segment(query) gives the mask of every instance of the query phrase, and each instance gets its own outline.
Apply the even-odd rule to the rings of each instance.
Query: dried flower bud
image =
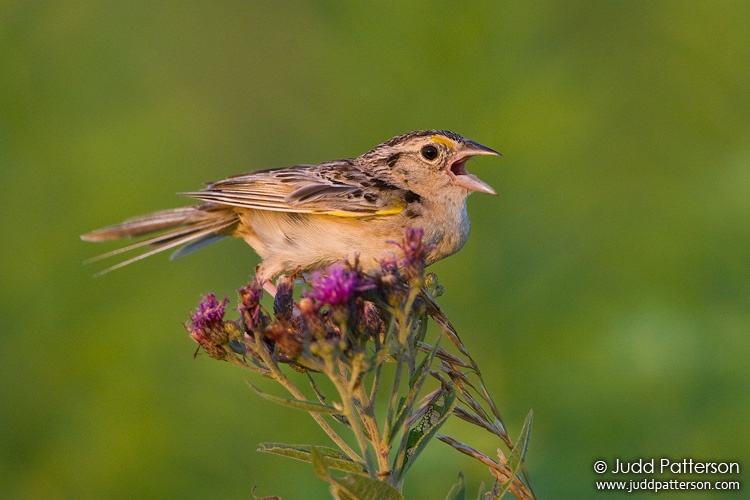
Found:
[[[385,259],[380,261],[380,269],[374,278],[377,284],[376,289],[380,298],[390,305],[395,306],[403,301],[407,287],[397,266],[397,260],[395,259]]]
[[[325,337],[327,330],[323,318],[321,318],[320,307],[309,297],[303,297],[299,303],[299,307],[303,322],[307,335],[320,339]]]
[[[317,310],[314,301],[308,297],[303,297],[299,302],[299,306],[300,312],[304,315],[314,314]]]
[[[424,286],[432,296],[436,298],[441,296],[444,290],[443,286],[439,284],[438,278],[435,273],[426,273],[424,281]]]
[[[251,283],[239,289],[240,303],[239,310],[245,323],[247,329],[251,330],[256,327],[261,326],[267,322],[267,318],[262,314],[260,303],[263,293],[262,284],[258,281],[254,279]]]
[[[385,334],[385,324],[381,317],[379,312],[373,303],[368,301],[364,305],[364,310],[363,314],[364,318],[364,332],[366,336],[375,339],[382,339]]]
[[[277,291],[274,301],[274,313],[277,319],[287,320],[291,319],[293,311],[293,281],[287,277],[282,275],[279,278],[276,283]]]
[[[294,330],[289,322],[283,321],[275,321],[267,327],[265,334],[266,339],[273,341],[283,355],[290,359],[296,358],[302,352],[302,341],[300,337]]]

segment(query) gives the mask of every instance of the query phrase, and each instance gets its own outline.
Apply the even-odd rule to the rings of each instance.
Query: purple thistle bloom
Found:
[[[213,326],[219,325],[222,321],[225,313],[226,305],[229,299],[225,298],[222,302],[219,302],[214,294],[210,293],[204,297],[199,304],[197,312],[191,315],[191,319],[194,329],[208,330]]]
[[[340,263],[335,263],[327,268],[324,272],[314,272],[311,278],[311,291],[306,295],[317,301],[324,305],[336,306],[348,303],[357,291],[359,291],[362,284],[357,272],[353,269]]]
[[[434,247],[431,245],[425,245],[423,241],[424,231],[422,228],[406,228],[404,238],[401,243],[394,243],[401,249],[403,256],[400,262],[400,266],[404,271],[405,278],[410,282],[415,280],[421,282],[423,276],[426,263],[427,254]]]
[[[202,298],[199,304],[197,312],[191,314],[191,321],[184,326],[190,333],[191,338],[201,346],[211,356],[217,359],[223,359],[226,355],[223,346],[227,340],[227,336],[224,330],[224,324],[223,319],[228,299],[219,302],[214,294],[211,293]]]

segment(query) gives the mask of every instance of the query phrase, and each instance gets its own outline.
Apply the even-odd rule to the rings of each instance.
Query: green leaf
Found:
[[[443,395],[443,404],[442,409],[433,403],[433,408],[439,412],[438,418],[430,417],[429,426],[418,428],[416,427],[409,430],[409,434],[405,443],[407,445],[400,448],[395,460],[394,471],[401,480],[411,466],[440,428],[450,416],[456,403],[456,393],[452,388],[448,387]],[[417,425],[424,424],[421,420]]]
[[[258,451],[276,454],[298,460],[312,463],[312,450],[315,449],[326,467],[347,472],[365,474],[366,470],[363,464],[353,461],[341,452],[335,449],[326,447],[295,444],[273,443],[260,443]]]
[[[421,361],[409,381],[409,387],[413,388],[418,385],[418,391],[426,377],[429,373],[429,369],[432,365],[435,356],[439,349],[439,343],[440,339],[438,337],[433,348]]]
[[[334,479],[330,475],[327,467],[324,461],[323,457],[318,448],[313,446],[314,447],[310,447],[310,457],[313,468],[314,473],[321,479],[330,483]]]
[[[509,480],[503,483],[495,498],[500,499],[509,489],[515,477],[525,462],[526,455],[528,448],[533,419],[533,410],[530,410],[526,418],[518,439],[512,451],[508,457],[506,465],[510,474]]]
[[[508,458],[507,466],[516,471],[525,460],[528,448],[531,430],[533,422],[533,410],[531,409],[526,418],[518,439],[513,450]]]
[[[437,352],[439,349],[439,339],[435,345],[427,355],[422,360],[412,379],[410,379],[409,384],[410,390],[406,397],[402,397],[399,402],[399,410],[397,414],[392,428],[397,429],[403,425],[407,417],[413,410],[414,405],[426,379],[430,374],[430,368]],[[391,443],[396,434],[394,432],[391,436]]]
[[[265,399],[281,405],[310,412],[338,415],[342,415],[343,411],[332,406],[327,405],[311,401],[283,398],[266,393],[251,384],[247,384],[252,388],[254,392]]]
[[[405,396],[401,396],[396,406],[395,418],[390,428],[393,429],[400,429],[407,415],[407,411],[406,404],[407,399]],[[393,442],[398,433],[396,432],[391,432],[389,436],[389,444]]]
[[[485,499],[487,494],[485,490],[486,488],[484,482],[482,481],[479,486],[478,492],[477,495],[477,500],[483,500]]]
[[[458,482],[452,486],[447,496],[446,495],[446,500],[466,500],[466,484],[464,476],[462,472],[458,472]]]
[[[342,500],[404,500],[403,495],[396,489],[387,483],[364,475],[353,474],[349,474],[340,479],[333,479],[331,491],[335,498]]]
[[[342,500],[404,500],[400,492],[388,484],[366,475],[358,474],[348,474],[340,478],[333,477],[330,473],[323,455],[318,447],[311,446],[309,450],[311,462],[316,475],[331,485],[330,490],[335,499]]]

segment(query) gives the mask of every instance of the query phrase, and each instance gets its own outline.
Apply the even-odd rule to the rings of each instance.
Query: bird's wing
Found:
[[[334,215],[348,217],[361,217],[394,214],[403,210],[405,206],[403,190],[367,174],[354,166],[350,160],[340,160],[313,166],[307,165],[257,171],[232,177],[211,184],[201,191],[182,193],[191,197],[214,203],[238,207],[261,210]]]

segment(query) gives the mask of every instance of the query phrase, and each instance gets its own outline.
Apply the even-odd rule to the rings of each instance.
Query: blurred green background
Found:
[[[307,464],[254,452],[259,441],[328,443],[307,418],[257,398],[245,385],[251,374],[199,355],[181,325],[204,292],[233,296],[258,262],[252,251],[239,241],[225,242],[171,263],[162,255],[94,280],[82,260],[115,247],[83,243],[77,235],[134,215],[188,203],[174,194],[242,171],[354,156],[399,133],[422,128],[447,128],[501,151],[505,157],[474,159],[469,168],[497,189],[499,197],[475,195],[468,201],[474,232],[463,252],[434,266],[447,290],[441,303],[483,368],[513,437],[529,409],[536,411],[527,465],[539,498],[625,498],[625,494],[595,492],[594,460],[667,458],[750,462],[750,4],[741,1],[517,2],[366,2],[11,1],[0,3],[0,220],[4,235],[0,251],[0,498],[251,498],[250,490],[289,499],[329,497]],[[488,472],[436,441],[407,480],[407,498],[444,498],[460,469],[467,475],[472,497]],[[452,422],[445,431],[493,454],[489,436]],[[681,492],[666,498],[723,498],[734,495]]]

